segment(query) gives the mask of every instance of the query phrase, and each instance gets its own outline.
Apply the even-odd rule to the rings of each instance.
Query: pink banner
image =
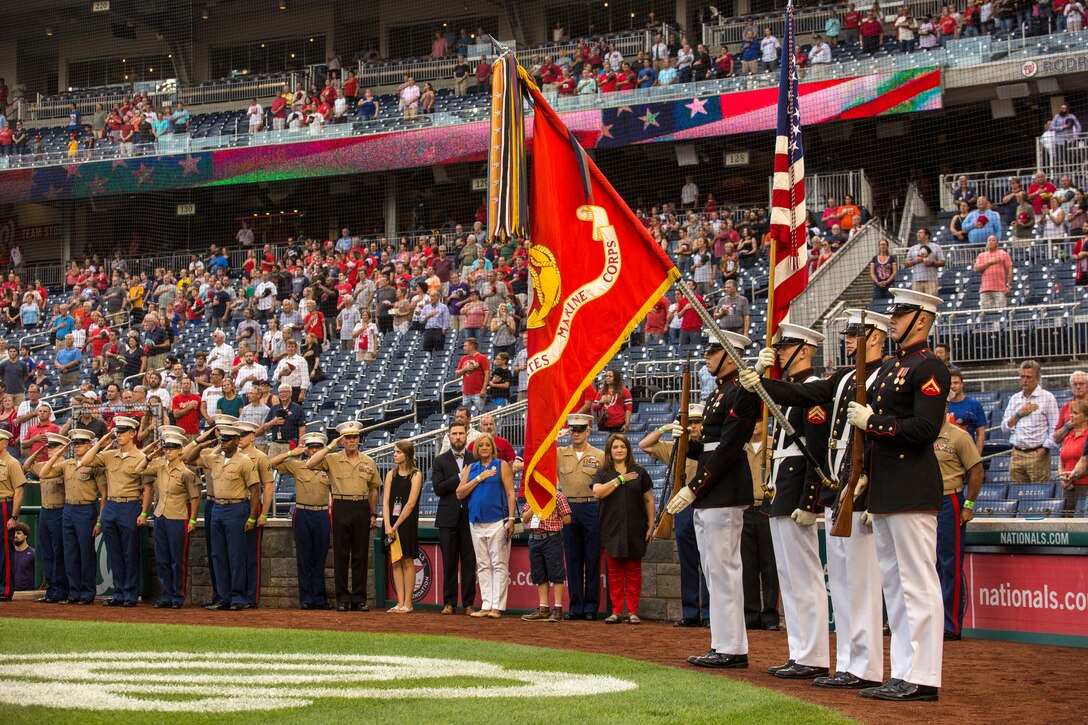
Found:
[[[1082,636],[1088,636],[1088,572],[1085,557],[1072,555],[1040,555],[989,553],[970,553],[964,556],[970,591],[970,602],[964,627],[976,629]]]

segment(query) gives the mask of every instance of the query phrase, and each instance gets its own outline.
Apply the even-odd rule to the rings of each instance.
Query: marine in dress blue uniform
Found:
[[[942,505],[942,477],[933,447],[943,423],[950,383],[949,369],[930,349],[927,341],[941,298],[906,289],[892,289],[891,336],[898,346],[895,356],[882,365],[869,389],[869,405],[848,404],[848,423],[864,431],[870,446],[866,469],[868,477],[868,511],[872,520],[891,637],[891,679],[881,686],[860,690],[864,697],[898,701],[937,700],[941,679],[944,610],[936,566],[936,515]]]
[[[744,510],[752,504],[752,479],[744,446],[750,439],[761,410],[758,398],[738,385],[736,367],[716,339],[707,344],[704,356],[708,368],[718,381],[717,388],[707,401],[703,421],[703,441],[689,441],[688,457],[699,461],[699,470],[694,480],[679,490],[668,503],[667,511],[675,516],[690,505],[694,507],[694,525],[710,598],[711,649],[705,654],[688,658],[689,663],[703,667],[726,668],[748,668],[748,644],[744,616],[743,575],[740,547]],[[743,350],[752,343],[746,336],[726,331],[724,335],[734,347]]]
[[[773,496],[764,498],[763,511],[769,517],[787,633],[789,656],[785,665],[770,668],[768,673],[783,679],[810,679],[828,675],[829,658],[828,609],[823,565],[820,558],[818,532],[815,526],[821,490],[821,479],[796,444],[787,438],[781,426],[777,426],[772,441],[772,474]],[[825,336],[813,330],[790,323],[782,322],[772,342],[787,382],[802,384],[819,380],[812,369],[812,357]],[[819,461],[825,459],[830,425],[825,405],[787,407],[783,412],[806,446]],[[764,351],[764,363],[770,362]]]

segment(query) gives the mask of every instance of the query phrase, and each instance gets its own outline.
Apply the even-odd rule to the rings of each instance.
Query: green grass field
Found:
[[[0,618],[0,722],[11,723],[220,723],[230,719],[307,723],[406,722],[463,723],[684,723],[851,723],[838,713],[773,692],[707,673],[684,671],[621,658],[447,637],[164,625],[94,623]]]

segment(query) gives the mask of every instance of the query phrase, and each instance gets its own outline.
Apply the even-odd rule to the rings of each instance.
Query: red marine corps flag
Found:
[[[575,408],[584,390],[657,301],[679,277],[679,273],[541,95],[523,69],[517,68],[519,86],[535,107],[528,213],[530,237],[529,256],[533,297],[528,320],[528,405],[525,440],[523,483],[525,497],[538,517],[548,516],[554,507],[557,484],[556,441],[567,414]],[[517,219],[518,195],[509,191],[522,178],[516,166],[516,130],[509,128],[509,113],[494,113],[510,89],[514,58],[508,54],[497,63],[494,90],[490,193],[504,207],[496,212],[499,219]],[[501,222],[491,228],[492,234],[512,233]],[[505,125],[506,131],[495,133],[497,124]]]

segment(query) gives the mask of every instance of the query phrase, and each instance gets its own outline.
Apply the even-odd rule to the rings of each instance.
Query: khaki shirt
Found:
[[[250,500],[250,487],[259,483],[256,467],[252,459],[243,453],[237,452],[227,460],[223,453],[211,450],[203,450],[196,463],[207,472],[209,496],[217,499],[236,500]]]
[[[46,463],[42,461],[36,461],[31,467],[32,472],[38,477],[41,491],[41,506],[49,508],[59,508],[65,503],[65,483],[63,475],[54,468],[53,477],[42,479],[39,473]]]
[[[952,493],[964,486],[966,473],[982,460],[974,440],[962,429],[949,423],[946,419],[934,444],[934,450],[940,467],[945,495]]]
[[[59,469],[64,479],[65,504],[81,504],[94,503],[100,494],[104,500],[106,493],[105,473],[103,468],[80,466],[78,458],[69,458],[59,462]]]
[[[107,486],[107,497],[112,498],[140,498],[143,494],[143,474],[136,472],[136,466],[147,458],[140,449],[123,455],[121,451],[114,449],[98,453],[95,458],[95,467],[105,467]]]
[[[650,450],[648,454],[653,458],[668,464],[670,460],[675,443],[662,440],[659,440]],[[698,461],[693,459],[687,459],[685,466],[685,483],[693,481],[698,470]]]
[[[762,486],[762,450],[756,451],[750,442],[745,444],[744,449],[747,455],[752,478],[753,490],[753,501],[757,503],[761,503],[764,497],[764,492]]]
[[[354,463],[348,460],[346,454],[342,451],[337,451],[326,456],[321,463],[321,468],[328,472],[331,483],[331,491],[334,496],[367,496],[370,490],[375,490],[381,488],[381,480],[376,463],[370,456],[360,453]]]
[[[327,471],[307,469],[304,461],[294,458],[289,458],[275,468],[281,472],[293,476],[295,481],[296,503],[307,506],[329,506],[331,482]]]
[[[274,475],[269,458],[266,454],[255,447],[251,447],[244,450],[238,449],[253,460],[256,467],[259,482],[262,487],[274,483]]]
[[[5,451],[0,458],[0,502],[5,502],[13,499],[15,490],[25,485],[26,477],[18,461]]]
[[[605,452],[588,445],[580,460],[572,446],[565,446],[557,449],[557,466],[559,487],[568,499],[592,497],[592,481],[605,458]]]
[[[153,460],[148,464],[147,471],[155,473],[155,482],[154,486],[156,502],[153,512],[155,517],[177,520],[189,520],[191,515],[190,500],[200,498],[200,490],[199,481],[195,473],[185,465],[184,461],[180,458],[172,463],[162,456]]]

